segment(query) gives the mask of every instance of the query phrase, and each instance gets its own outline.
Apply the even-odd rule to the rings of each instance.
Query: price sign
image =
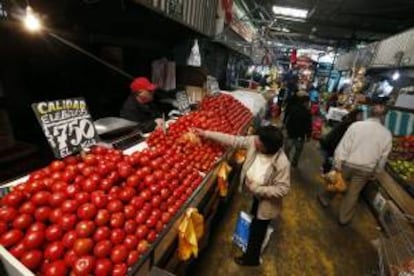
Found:
[[[79,151],[83,148],[89,147],[97,143],[98,137],[91,117],[88,111],[85,100],[82,98],[74,98],[68,99],[35,103],[31,105],[47,139],[54,153],[57,158],[63,158],[74,153]]]
[[[209,95],[215,95],[219,93],[220,91],[219,85],[217,79],[211,76],[208,76],[207,78],[206,85],[206,89]]]
[[[180,111],[180,112],[184,114],[187,113],[191,110],[190,108],[190,104],[188,96],[186,92],[184,91],[178,91],[176,94],[177,104],[178,102],[178,107]]]

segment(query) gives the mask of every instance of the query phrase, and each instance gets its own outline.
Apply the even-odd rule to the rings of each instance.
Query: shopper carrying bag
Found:
[[[205,138],[210,139],[235,148],[243,148],[247,149],[246,159],[241,171],[240,180],[240,184],[253,196],[252,219],[249,230],[249,237],[246,252],[241,256],[235,258],[235,262],[240,265],[249,266],[256,266],[260,265],[260,257],[261,249],[270,221],[279,217],[282,206],[282,199],[288,192],[290,188],[290,164],[282,148],[283,144],[283,135],[280,129],[273,126],[260,127],[257,131],[257,135],[251,136],[235,136],[211,131],[195,130],[199,135]]]

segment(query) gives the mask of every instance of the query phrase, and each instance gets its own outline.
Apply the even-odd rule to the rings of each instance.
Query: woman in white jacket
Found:
[[[240,180],[242,185],[253,195],[253,202],[252,211],[253,219],[250,228],[250,232],[248,246],[245,254],[235,258],[235,262],[240,265],[251,266],[259,266],[260,253],[262,244],[270,221],[278,217],[282,207],[282,199],[288,192],[290,188],[290,164],[283,150],[283,135],[280,129],[272,126],[258,128],[256,136],[234,136],[216,132],[204,131],[198,130],[200,136],[210,139],[235,148],[243,148],[247,149],[247,153],[245,162],[242,168]]]

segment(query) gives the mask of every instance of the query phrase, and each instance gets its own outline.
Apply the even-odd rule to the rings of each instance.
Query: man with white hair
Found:
[[[355,122],[349,127],[336,149],[334,157],[335,170],[342,173],[344,178],[347,182],[348,188],[341,204],[339,214],[339,223],[345,225],[349,223],[353,217],[355,213],[359,196],[360,193],[370,179],[376,174],[382,171],[385,165],[388,156],[392,148],[392,136],[389,130],[384,127],[381,121],[385,113],[385,105],[377,104],[372,107],[370,118],[364,121]],[[327,194],[321,194],[318,198],[321,204],[326,207],[329,203],[328,200],[330,196]]]

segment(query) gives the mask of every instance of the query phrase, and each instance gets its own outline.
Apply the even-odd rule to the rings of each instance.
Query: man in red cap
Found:
[[[157,87],[157,86],[151,83],[147,78],[143,77],[139,77],[134,79],[130,86],[131,92],[132,92],[124,103],[120,113],[121,117],[126,119],[140,123],[140,129],[145,132],[153,130],[156,126],[160,124],[161,119],[162,115],[161,109],[154,101],[154,93]]]

